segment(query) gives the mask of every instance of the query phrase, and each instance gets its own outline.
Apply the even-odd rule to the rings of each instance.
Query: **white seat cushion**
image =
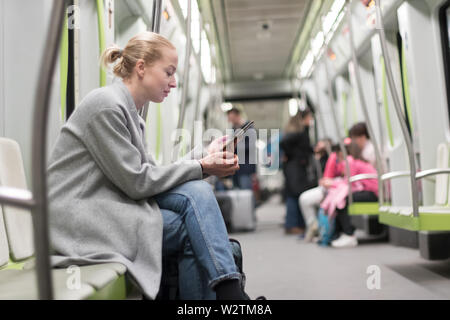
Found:
[[[444,205],[447,203],[449,190],[448,183],[449,183],[448,174],[442,174],[436,175],[435,194],[435,204],[440,205]],[[442,143],[438,145],[437,152],[437,169],[445,169],[449,168],[449,148],[446,143]]]
[[[11,257],[14,261],[26,259],[34,254],[33,238],[32,219],[30,211],[8,206],[3,206],[4,219]],[[4,138],[0,138],[0,181],[1,185],[11,187],[22,189],[27,189],[27,187],[22,158],[19,146],[15,141]]]
[[[3,214],[1,206],[0,207],[0,267],[4,266],[5,265],[9,262],[9,251],[6,233],[5,227],[4,225]]]
[[[38,294],[36,274],[34,269],[29,270],[4,270],[0,271],[0,300],[33,300],[38,299]],[[67,283],[69,275],[62,269],[60,270],[53,270],[54,298],[60,300],[75,300],[86,299],[95,292],[93,287],[85,283],[81,282],[79,288],[75,289],[69,289]]]

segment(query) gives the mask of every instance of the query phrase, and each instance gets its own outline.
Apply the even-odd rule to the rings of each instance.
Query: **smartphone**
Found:
[[[234,144],[233,152],[235,147],[236,149],[237,144],[244,136],[246,132],[254,123],[254,121],[249,121],[246,125],[238,130],[235,131],[233,135],[229,138],[228,139],[223,149],[223,151],[227,151],[230,146]]]

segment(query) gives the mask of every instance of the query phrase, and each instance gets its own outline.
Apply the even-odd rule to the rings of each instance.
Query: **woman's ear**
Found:
[[[136,63],[136,64],[135,68],[137,73],[140,78],[142,78],[144,77],[145,69],[145,63],[143,59],[139,59]]]

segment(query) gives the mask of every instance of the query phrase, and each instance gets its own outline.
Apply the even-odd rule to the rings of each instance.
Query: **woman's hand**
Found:
[[[327,178],[322,178],[321,180],[320,178],[319,185],[324,187],[328,189],[329,188],[333,185],[333,179]]]
[[[228,136],[223,136],[212,141],[208,147],[207,146],[207,150],[208,154],[216,153],[218,152],[222,152],[228,138]]]
[[[205,157],[200,160],[203,170],[203,174],[214,175],[220,177],[224,177],[232,175],[239,169],[238,158],[235,154],[228,152],[214,152]]]

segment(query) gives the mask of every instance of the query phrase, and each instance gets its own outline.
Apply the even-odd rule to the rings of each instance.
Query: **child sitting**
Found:
[[[323,208],[328,215],[329,219],[335,218],[335,232],[338,236],[342,232],[338,239],[332,241],[331,245],[338,248],[347,247],[352,247],[357,246],[358,242],[354,233],[355,229],[351,224],[350,218],[347,211],[348,197],[348,187],[347,178],[337,178],[333,180],[332,186],[328,190],[328,194],[321,204],[321,208]],[[375,202],[378,198],[378,179],[366,179],[357,181],[351,183],[353,202]],[[361,151],[357,145],[353,142],[348,145],[348,153],[349,151],[348,161],[350,169],[350,176],[354,176],[360,174],[376,173],[376,169],[361,157]]]

